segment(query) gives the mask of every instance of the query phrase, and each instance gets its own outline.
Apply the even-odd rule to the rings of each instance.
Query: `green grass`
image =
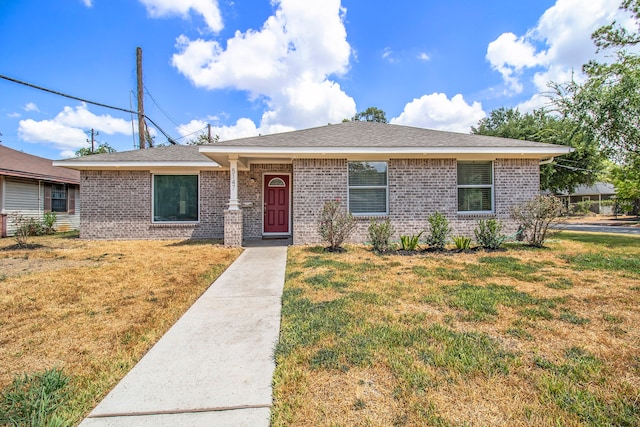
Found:
[[[71,424],[65,413],[71,397],[71,391],[69,387],[70,379],[60,370],[56,368],[32,374],[25,374],[15,377],[12,383],[0,393],[0,425],[31,426],[35,427],[46,426],[50,427],[57,426],[67,426]]]
[[[562,258],[572,265],[572,267],[578,270],[595,270],[618,271],[622,271],[630,273],[634,275],[640,275],[640,259],[636,256],[616,254],[612,254],[593,252],[588,253],[571,255],[562,255]]]

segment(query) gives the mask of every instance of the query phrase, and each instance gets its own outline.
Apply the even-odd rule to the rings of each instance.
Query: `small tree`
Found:
[[[526,202],[512,208],[511,215],[520,225],[524,238],[529,245],[536,247],[542,247],[548,235],[548,229],[551,222],[561,215],[563,208],[562,202],[556,197],[539,195]]]
[[[438,250],[443,250],[446,244],[448,236],[451,232],[451,227],[449,226],[449,222],[445,216],[436,211],[428,217],[429,227],[429,235],[426,239],[426,242],[429,246]]]
[[[395,231],[393,226],[392,226],[388,217],[383,222],[379,223],[372,219],[368,229],[368,236],[374,252],[381,253],[387,252],[392,248],[391,237]]]
[[[342,244],[346,241],[356,228],[356,222],[352,214],[342,207],[339,200],[325,202],[321,214],[320,222],[318,230],[323,242],[329,243],[327,250],[332,251],[340,251]]]

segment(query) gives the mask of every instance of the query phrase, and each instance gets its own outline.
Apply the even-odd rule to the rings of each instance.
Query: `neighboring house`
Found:
[[[398,234],[414,233],[427,227],[427,216],[436,211],[446,214],[455,232],[471,236],[479,218],[496,218],[505,222],[510,233],[518,227],[510,219],[510,208],[539,194],[539,162],[570,152],[569,147],[526,141],[430,130],[396,125],[354,121],[297,131],[241,139],[200,146],[170,146],[134,151],[96,155],[53,162],[58,165],[81,171],[81,238],[97,239],[224,238],[226,245],[241,245],[243,239],[290,236],[295,244],[319,243],[318,222],[325,201],[339,199],[358,220],[358,227],[352,241],[364,243],[371,220],[390,219]]]
[[[0,145],[0,231],[2,237],[13,235],[15,228],[12,219],[13,213],[42,220],[44,212],[51,211],[56,212],[57,220],[54,226],[59,232],[79,228],[80,223],[79,206],[79,194],[80,172],[53,166],[51,160],[31,155]]]
[[[566,206],[574,205],[583,202],[591,202],[589,208],[590,211],[597,214],[609,215],[613,215],[614,209],[614,205],[608,200],[615,200],[616,191],[614,185],[609,183],[599,182],[591,186],[580,185],[571,193],[563,193],[559,196],[564,202]]]

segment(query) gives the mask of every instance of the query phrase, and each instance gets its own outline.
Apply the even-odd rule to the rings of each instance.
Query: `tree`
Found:
[[[598,144],[591,135],[582,131],[578,123],[568,118],[563,118],[549,113],[543,109],[523,114],[517,109],[499,108],[491,112],[489,116],[479,121],[477,127],[472,127],[471,133],[475,134],[558,144],[571,146],[574,151],[558,159],[554,162],[541,166],[541,189],[554,192],[563,191],[572,192],[579,184],[590,185],[597,179],[597,174],[603,170],[605,157],[599,149]]]
[[[563,84],[553,83],[554,101],[560,112],[580,123],[584,129],[589,130],[613,159],[625,162],[640,154],[640,55],[628,51],[628,47],[632,47],[640,42],[640,33],[628,31],[615,22],[600,28],[591,35],[598,51],[613,50],[613,55],[607,56],[614,61],[602,62],[593,59],[582,67],[587,79],[582,85],[574,81]],[[630,13],[638,25],[640,21],[640,0],[624,0],[620,8]]]
[[[360,112],[359,112],[349,120],[346,119],[342,121],[364,121],[371,122],[388,123],[386,116],[386,113],[382,110],[375,107],[370,107],[365,110]]]
[[[75,156],[78,157],[94,154],[100,154],[116,152],[116,150],[107,143],[105,142],[99,144],[97,148],[92,152],[90,147],[85,147],[81,148],[75,152]]]
[[[210,141],[207,133],[201,133],[194,138],[190,140],[185,144],[190,145],[201,145],[214,143],[218,142],[221,138],[217,135],[214,135]]]

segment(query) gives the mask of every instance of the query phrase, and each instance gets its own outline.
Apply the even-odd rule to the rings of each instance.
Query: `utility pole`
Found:
[[[96,136],[100,133],[96,132],[92,127],[91,132],[91,153],[93,154],[95,151],[95,136]]]
[[[210,123],[207,124],[208,134],[208,143],[210,144],[212,143],[211,134],[211,127]]]
[[[143,95],[143,86],[142,63],[142,48],[137,46],[136,53],[137,81],[137,90],[138,112],[138,120],[139,142],[140,140],[139,147],[141,149],[146,149],[146,137],[144,116]]]

